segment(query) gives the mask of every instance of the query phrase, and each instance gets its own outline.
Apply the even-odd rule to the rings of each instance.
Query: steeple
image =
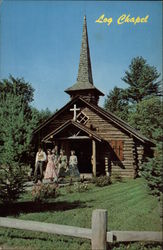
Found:
[[[100,94],[102,97],[104,94],[94,86],[93,81],[90,55],[88,38],[87,27],[86,17],[84,15],[83,31],[82,36],[82,40],[80,54],[80,58],[78,72],[77,80],[75,84],[64,91],[67,93],[73,98],[77,96],[80,96],[90,102],[92,102],[97,105]]]
[[[88,36],[87,29],[86,16],[84,16],[83,31],[82,37],[82,41],[80,53],[80,60],[79,64],[78,73],[77,82],[86,82],[92,84],[93,84],[92,72],[91,65],[90,54],[89,49]]]

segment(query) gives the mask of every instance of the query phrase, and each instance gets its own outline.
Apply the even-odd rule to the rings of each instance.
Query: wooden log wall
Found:
[[[112,173],[116,173],[123,177],[127,177],[134,178],[136,174],[136,167],[137,169],[136,160],[135,143],[132,137],[131,137],[122,131],[122,129],[117,126],[110,121],[110,122],[88,108],[84,108],[83,110],[85,114],[89,117],[89,121],[87,122],[86,126],[90,127],[92,123],[92,125],[96,128],[96,133],[100,136],[110,144],[112,139],[113,140],[123,140],[124,144],[123,151],[124,156],[124,160],[121,162],[124,167],[123,169],[120,165],[119,162],[113,161],[111,161],[111,165]],[[110,156],[109,147],[108,148],[108,152],[104,152],[105,156]]]
[[[92,129],[103,139],[110,144],[112,140],[122,140],[124,144],[123,149],[124,158],[122,162],[123,168],[120,166],[119,162],[111,161],[112,173],[117,173],[123,177],[129,177],[133,178],[136,177],[138,169],[141,165],[143,157],[144,152],[143,151],[144,149],[142,145],[135,142],[133,137],[129,134],[123,131],[123,129],[114,124],[112,121],[109,121],[100,114],[91,109],[87,107],[82,107],[83,103],[77,102],[77,107],[80,107],[81,111],[83,111],[89,118],[88,122],[84,125],[91,129]],[[72,120],[73,116],[73,112],[69,111],[70,107],[55,118],[44,127],[40,130],[39,135],[41,139],[51,132],[56,129],[67,121]],[[107,151],[106,148],[104,153],[103,158],[110,157],[110,151],[109,146]]]
[[[73,118],[73,112],[69,110],[71,109],[69,108],[67,109],[60,114],[55,118],[54,116],[54,119],[53,119],[48,123],[41,129],[39,130],[37,135],[35,136],[38,137],[38,135],[39,133],[39,135],[41,139],[43,138],[50,133],[59,127],[67,121],[70,120],[74,119]],[[80,108],[82,112],[82,110],[83,109],[81,103],[77,103],[77,108]],[[73,108],[73,107],[74,106],[70,107]],[[78,112],[79,114],[79,111]]]
[[[73,117],[73,116],[72,112],[69,112],[62,114],[57,117],[57,118],[53,120],[46,126],[41,130],[41,136],[42,138],[46,136],[46,135],[50,133],[59,127],[67,121],[72,119]]]

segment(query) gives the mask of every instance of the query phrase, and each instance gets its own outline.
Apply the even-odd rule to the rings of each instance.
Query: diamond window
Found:
[[[88,116],[83,113],[85,112],[80,112],[77,116],[77,122],[82,124],[86,124],[89,119],[89,117]]]

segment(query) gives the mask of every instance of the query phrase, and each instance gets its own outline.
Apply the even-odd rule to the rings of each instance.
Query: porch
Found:
[[[78,159],[78,168],[81,175],[83,174],[97,176],[106,174],[109,175],[109,161],[107,156],[108,154],[108,148],[105,143],[95,132],[90,130],[89,128],[82,125],[78,123],[73,121],[69,121],[56,130],[49,134],[43,141],[46,145],[46,148],[53,148],[56,144],[58,147],[58,153],[61,149],[65,150],[65,154],[66,154],[69,160],[71,150],[74,150],[76,155]]]

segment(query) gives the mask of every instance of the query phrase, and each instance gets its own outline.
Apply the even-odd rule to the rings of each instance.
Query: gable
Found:
[[[68,121],[71,121],[73,118],[73,112],[69,110],[72,109],[75,103],[80,110],[77,114],[79,114],[82,110],[89,118],[88,122],[84,125],[86,126],[92,130],[96,131],[97,135],[101,136],[104,139],[109,139],[109,133],[112,135],[119,135],[123,137],[128,137],[132,136],[136,138],[138,140],[143,143],[148,143],[153,146],[154,144],[149,140],[143,136],[130,126],[126,123],[114,115],[110,112],[108,112],[101,108],[95,105],[91,104],[84,100],[80,97],[76,97],[69,102],[62,108],[42,124],[34,131],[34,136],[37,136],[38,133],[40,138],[42,138],[49,134],[53,131],[55,130],[63,124]]]
[[[78,98],[74,98],[74,99],[70,101],[64,106],[49,118],[44,122],[39,125],[34,131],[33,134],[35,138],[39,133],[39,135],[42,139],[44,137],[59,127],[67,121],[70,120],[72,120],[73,116],[72,112],[70,112],[70,108],[74,107],[73,106],[73,105]]]
[[[44,142],[48,142],[52,141],[56,139],[88,139],[93,138],[99,141],[101,141],[101,139],[96,133],[92,131],[88,128],[77,122],[70,120],[72,121],[68,121],[63,124],[55,130],[53,131],[45,137],[43,139]]]
[[[87,107],[83,109],[83,111],[89,118],[86,124],[84,125],[86,126],[95,132],[104,140],[106,140],[108,141],[115,138],[115,139],[119,138],[124,139],[126,139],[130,137],[125,131],[116,125],[116,124],[102,116],[100,113],[96,112],[90,108]]]

